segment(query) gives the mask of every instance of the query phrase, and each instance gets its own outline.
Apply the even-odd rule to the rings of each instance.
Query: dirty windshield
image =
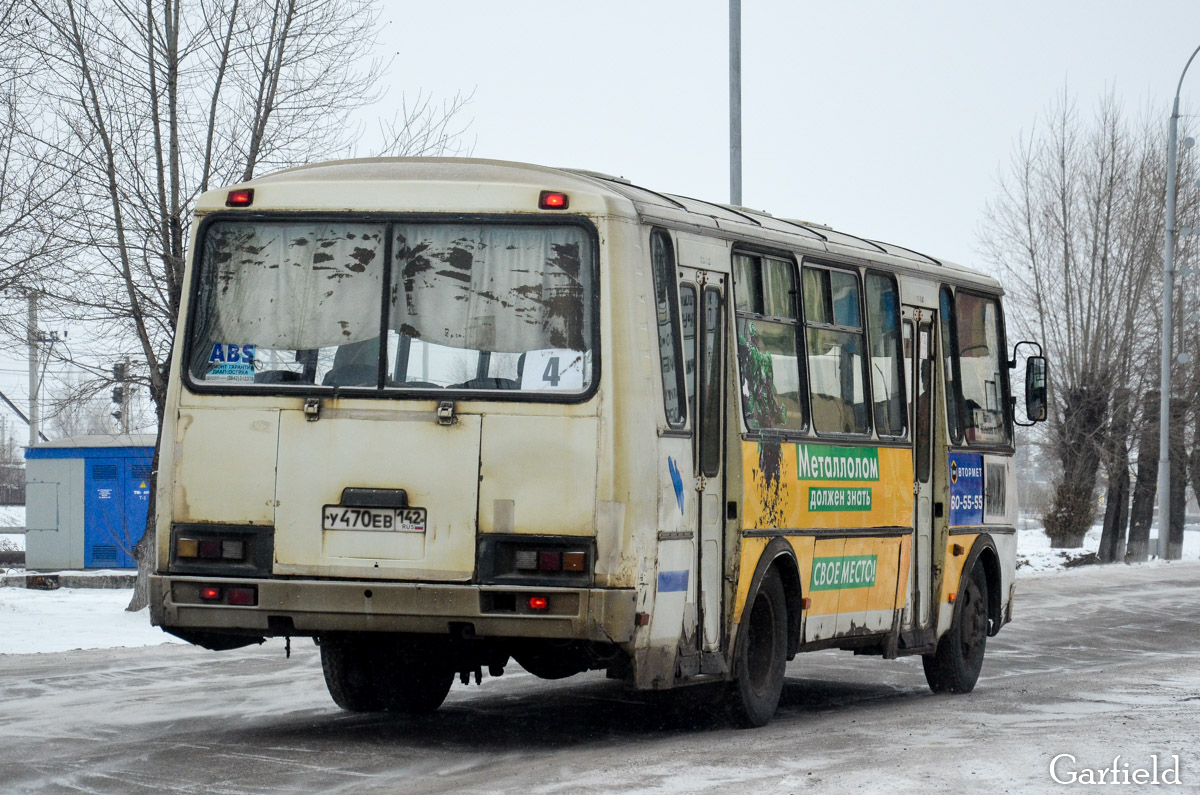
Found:
[[[333,222],[328,220],[216,221],[205,228],[199,248],[199,273],[190,338],[189,374],[196,384],[248,390],[319,386],[389,391],[494,390],[565,394],[586,392],[593,381],[593,354],[595,334],[594,254],[588,233],[580,226],[488,223]]]

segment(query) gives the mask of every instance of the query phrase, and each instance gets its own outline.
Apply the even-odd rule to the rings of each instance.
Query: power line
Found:
[[[0,398],[6,404],[24,421],[28,424],[31,422],[22,410],[14,404],[1,390],[0,392]],[[39,435],[42,441],[48,442],[50,440],[39,430]]]

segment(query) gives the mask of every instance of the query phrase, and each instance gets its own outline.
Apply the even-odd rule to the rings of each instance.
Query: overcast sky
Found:
[[[1029,132],[1048,103],[1066,89],[1089,114],[1102,94],[1111,90],[1133,115],[1153,110],[1165,126],[1181,70],[1200,40],[1199,0],[1008,0],[1004,3],[743,0],[743,204],[778,215],[822,222],[852,233],[882,239],[967,265],[980,264],[975,245],[979,218],[1018,134]],[[493,2],[384,0],[382,52],[394,55],[392,91],[424,89],[440,96],[475,89],[469,109],[476,156],[590,169],[626,177],[649,188],[728,202],[728,0],[608,0],[604,2]],[[1199,62],[1184,83],[1186,106],[1200,113]]]
[[[1200,0],[1008,0],[1004,3],[743,0],[743,204],[780,216],[815,221],[983,269],[975,244],[982,212],[1016,140],[1065,89],[1088,114],[1105,92],[1113,92],[1130,114],[1152,113],[1165,130],[1180,71],[1200,40]],[[728,202],[728,0],[608,0],[604,2],[445,0],[383,0],[377,56],[392,59],[389,96],[377,111],[387,117],[403,93],[431,92],[437,100],[475,91],[467,110],[475,156],[589,169],[619,175],[652,189]],[[23,406],[29,400],[22,360],[0,361],[0,383],[7,394]],[[1200,57],[1184,83],[1184,111],[1200,112]],[[375,141],[372,127],[360,145],[365,152]]]

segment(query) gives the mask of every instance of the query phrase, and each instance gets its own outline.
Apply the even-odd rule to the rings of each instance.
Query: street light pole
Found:
[[[1175,228],[1179,105],[1182,83],[1192,62],[1200,52],[1199,46],[1191,55],[1181,74],[1174,99],[1168,138],[1165,228],[1164,239],[1164,274],[1160,385],[1159,496],[1159,512],[1158,557],[1165,560],[1168,556],[1170,528],[1170,441],[1169,436],[1172,351],[1172,322]]]
[[[741,29],[740,23],[741,13],[741,0],[729,0],[729,65],[730,137],[730,204],[737,206],[742,206],[742,152],[741,129]]]

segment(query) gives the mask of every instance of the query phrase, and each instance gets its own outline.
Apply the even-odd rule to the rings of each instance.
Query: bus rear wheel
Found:
[[[388,711],[412,714],[425,714],[437,710],[445,699],[453,683],[454,672],[443,644],[417,642],[410,644],[397,644],[387,652],[377,669],[378,685],[384,693]]]
[[[769,722],[776,710],[781,696],[786,662],[787,624],[787,610],[784,590],[777,572],[772,568],[766,574],[740,632],[739,651],[735,661],[735,678],[731,685],[727,700],[730,716],[736,724],[745,727],[760,727]]]
[[[955,617],[949,630],[940,640],[934,653],[922,657],[927,682],[933,692],[969,693],[974,688],[982,668],[988,629],[988,604],[986,576],[981,562],[975,563],[959,596]]]
[[[329,693],[338,706],[349,711],[364,712],[390,711],[417,714],[433,712],[442,704],[453,682],[453,670],[442,644],[411,638],[333,638],[323,638],[321,645],[322,666]]]
[[[384,695],[376,685],[374,668],[375,657],[369,643],[354,638],[322,637],[320,646],[322,667],[327,688],[334,702],[343,709],[356,712],[371,712],[382,711],[387,707]]]

